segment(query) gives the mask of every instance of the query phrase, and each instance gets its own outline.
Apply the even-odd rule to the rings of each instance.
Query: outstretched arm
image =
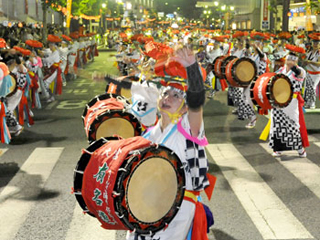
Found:
[[[203,80],[200,70],[199,64],[196,61],[194,53],[189,49],[185,47],[177,50],[172,58],[176,61],[180,62],[186,69],[188,78],[187,81],[188,86],[187,95],[188,115],[191,131],[191,135],[195,137],[198,136],[201,126],[203,119],[203,112],[202,107],[205,101],[205,92]]]

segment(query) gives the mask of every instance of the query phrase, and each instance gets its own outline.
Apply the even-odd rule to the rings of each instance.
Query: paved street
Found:
[[[267,143],[259,140],[259,135],[269,119],[260,115],[255,129],[245,129],[246,122],[237,120],[236,116],[231,114],[232,108],[227,106],[226,92],[216,94],[214,99],[207,102],[204,111],[205,128],[209,144],[206,148],[209,160],[210,172],[218,178],[211,202],[203,195],[204,201],[210,206],[215,218],[215,224],[210,231],[210,239],[222,240],[307,239],[320,239],[320,110],[309,111],[305,115],[309,136],[310,146],[307,150],[308,158],[298,158],[297,152],[291,152],[278,159],[273,158]],[[73,184],[73,171],[81,154],[81,150],[88,146],[81,117],[86,103],[95,96],[103,93],[106,85],[105,81],[95,82],[90,78],[93,72],[117,74],[117,70],[113,65],[115,58],[111,56],[115,52],[100,52],[100,56],[80,71],[78,79],[70,81],[56,101],[48,104],[43,102],[42,109],[34,109],[35,125],[25,128],[20,136],[13,139],[10,145],[0,145],[0,240],[64,240],[97,240],[95,239],[120,240],[125,239],[125,231],[108,231],[101,228],[97,220],[83,213],[71,192]],[[319,100],[316,106],[320,106]]]

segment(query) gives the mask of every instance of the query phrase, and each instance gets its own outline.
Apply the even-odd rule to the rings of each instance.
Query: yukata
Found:
[[[77,70],[77,63],[78,53],[79,43],[76,41],[73,42],[73,43],[69,45],[68,58],[67,56],[68,68],[68,73],[73,74],[74,76],[74,78],[76,78]]]
[[[179,157],[184,167],[186,186],[186,190],[193,191],[201,191],[210,184],[207,177],[208,163],[204,147],[207,143],[204,133],[203,123],[200,132],[197,138],[192,137],[188,134],[190,131],[190,127],[187,113],[179,119],[179,123],[171,123],[162,131],[160,127],[160,121],[149,131],[144,136],[144,137],[155,143],[161,144],[173,150]],[[127,240],[185,240],[192,225],[196,207],[195,203],[189,201],[184,199],[177,214],[165,229],[157,232],[152,236],[148,235],[140,235],[133,232],[128,232],[127,236]]]
[[[42,59],[44,65],[49,68],[49,72],[48,73],[44,78],[44,85],[46,90],[49,95],[53,95],[55,93],[60,95],[62,92],[62,80],[60,64],[60,55],[58,50],[53,51],[48,57]],[[55,87],[56,91],[53,91],[53,94],[50,89],[50,85],[53,81],[57,81],[55,83]]]
[[[306,67],[307,72],[306,79],[306,83],[304,95],[305,103],[306,107],[313,108],[315,107],[316,97],[316,89],[319,84],[320,80],[320,67],[315,66],[309,63]],[[307,52],[306,59],[307,60],[314,62],[318,62],[320,57],[320,50],[316,50],[314,51]]]
[[[239,99],[238,110],[238,118],[241,119],[248,119],[256,115],[255,114],[253,103],[250,96],[250,86],[243,88],[242,97]],[[267,68],[267,58],[265,53],[264,52],[264,57],[260,58],[259,54],[255,54],[251,56],[251,58],[255,63],[257,70],[257,75],[259,76],[265,73]]]
[[[68,62],[68,57],[69,51],[68,47],[62,47],[58,48],[58,49],[60,57],[60,61],[61,75],[64,86],[66,83],[66,70]]]
[[[300,94],[305,76],[306,75],[305,70],[298,66],[302,73],[302,78],[296,77],[292,70],[287,71],[286,67],[282,67],[276,72],[279,74],[283,74],[289,77],[293,87],[294,96],[292,100],[288,106],[283,108],[273,108],[271,111],[271,123],[269,135],[269,145],[273,150],[274,152],[279,151],[296,150],[300,151],[303,147],[307,147],[309,144],[304,120],[302,107],[303,105],[303,100]]]
[[[7,108],[6,117],[7,125],[12,132],[13,132],[22,125],[24,124],[24,119],[25,117],[30,125],[34,124],[30,115],[29,117],[29,112],[27,99],[28,93],[28,88],[30,85],[30,78],[28,82],[27,70],[24,66],[21,71],[19,68],[21,66],[17,66],[11,71],[11,75],[16,79],[17,88],[16,92],[6,98],[6,102]],[[19,120],[18,122],[16,118],[14,112],[18,106],[19,112],[18,116]]]

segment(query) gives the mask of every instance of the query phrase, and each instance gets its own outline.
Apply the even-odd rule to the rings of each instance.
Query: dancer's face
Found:
[[[185,102],[183,94],[178,91],[168,88],[164,90],[163,90],[158,101],[158,107],[160,111],[163,110],[173,114],[174,113],[176,113],[181,106],[181,104],[185,105]],[[185,111],[185,107],[184,105],[180,111],[182,111],[181,113]]]

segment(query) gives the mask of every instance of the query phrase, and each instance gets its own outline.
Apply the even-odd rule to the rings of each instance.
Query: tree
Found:
[[[280,3],[279,0],[269,0],[270,6],[269,4],[268,8],[271,12],[272,13],[272,17],[274,20],[274,25],[273,30],[275,34],[277,30],[277,28],[276,30],[277,26],[277,20],[278,12],[279,12],[277,7]]]
[[[53,7],[51,6],[58,6],[58,5],[62,6],[66,6],[66,0],[41,0],[42,7],[43,13],[43,20],[42,37],[42,41],[45,42],[47,38],[47,29],[48,31],[47,26],[47,11],[50,10],[48,9]]]

